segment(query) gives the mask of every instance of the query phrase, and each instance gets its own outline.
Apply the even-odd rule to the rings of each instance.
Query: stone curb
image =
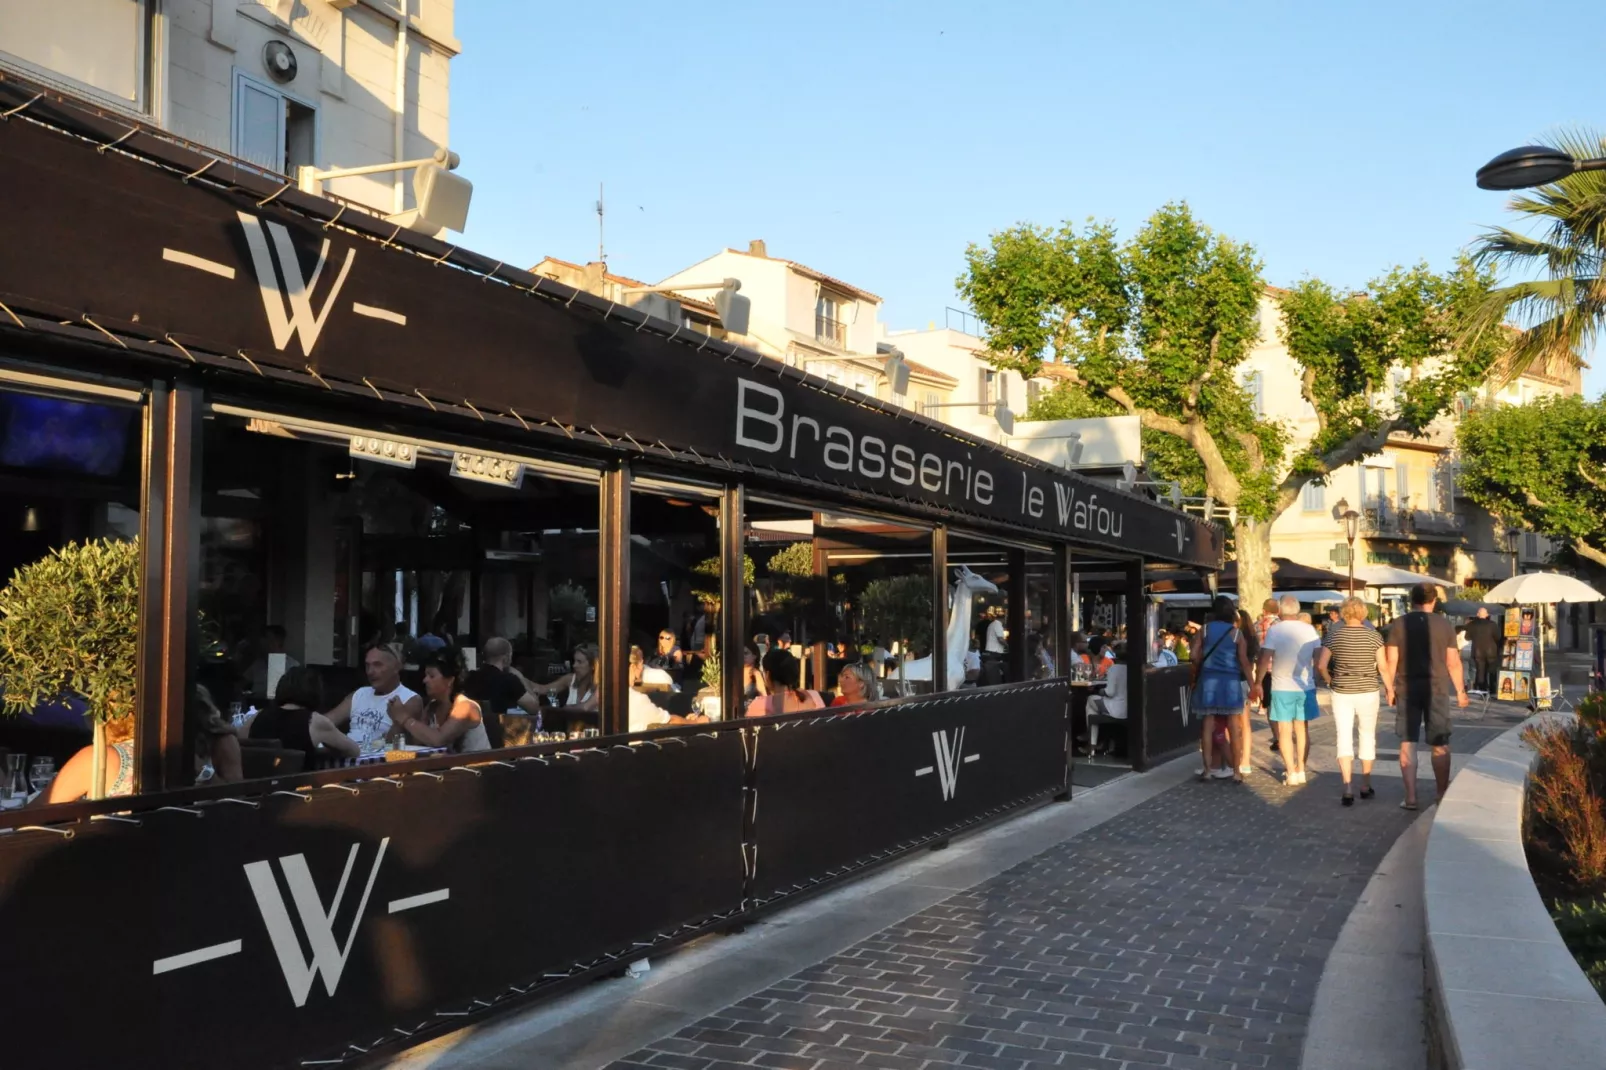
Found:
[[[1423,880],[1426,922],[1424,965],[1429,1022],[1429,1066],[1439,1070],[1542,1070],[1599,1065],[1606,1046],[1606,1006],[1560,939],[1528,871],[1522,838],[1526,786],[1536,755],[1520,738],[1525,727],[1556,716],[1547,714],[1530,718],[1483,747],[1456,777],[1438,807],[1425,855]]]

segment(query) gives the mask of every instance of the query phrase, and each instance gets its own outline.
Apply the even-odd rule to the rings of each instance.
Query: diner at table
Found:
[[[423,682],[426,699],[420,714],[404,713],[404,704],[397,695],[391,698],[393,718],[397,727],[415,742],[429,747],[446,748],[456,753],[471,753],[491,750],[480,705],[462,693],[461,682],[464,676],[456,652],[448,648],[426,656],[422,664]]]
[[[401,682],[402,661],[396,650],[389,645],[374,645],[364,653],[364,670],[370,685],[354,691],[327,713],[329,721],[360,745],[381,742],[393,737],[396,717],[419,717],[423,707],[423,699]]]

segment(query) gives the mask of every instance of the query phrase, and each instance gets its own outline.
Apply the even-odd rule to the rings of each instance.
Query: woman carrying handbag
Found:
[[[1218,594],[1212,606],[1212,620],[1194,637],[1191,663],[1192,681],[1191,711],[1201,722],[1201,747],[1205,764],[1200,780],[1210,779],[1217,763],[1214,735],[1217,728],[1228,726],[1233,718],[1243,714],[1245,703],[1258,695],[1258,683],[1250,685],[1251,672],[1246,639],[1237,625],[1236,606],[1230,597]],[[1230,777],[1237,783],[1243,783],[1243,773],[1235,765]]]

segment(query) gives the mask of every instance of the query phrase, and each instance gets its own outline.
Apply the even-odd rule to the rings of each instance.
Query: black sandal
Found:
[[[1359,792],[1359,797],[1364,800],[1373,798],[1375,795],[1375,790],[1369,786],[1364,788]]]
[[[1347,792],[1341,796],[1341,805],[1345,807],[1352,807],[1354,804],[1354,796]]]

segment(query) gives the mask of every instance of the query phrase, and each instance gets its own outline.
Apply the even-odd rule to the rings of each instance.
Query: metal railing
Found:
[[[1399,508],[1386,498],[1366,504],[1362,512],[1361,529],[1364,534],[1404,536],[1419,535],[1458,535],[1465,529],[1465,519],[1457,513],[1432,510]]]
[[[845,349],[847,345],[847,325],[841,320],[817,314],[815,326],[815,335],[816,339]]]

